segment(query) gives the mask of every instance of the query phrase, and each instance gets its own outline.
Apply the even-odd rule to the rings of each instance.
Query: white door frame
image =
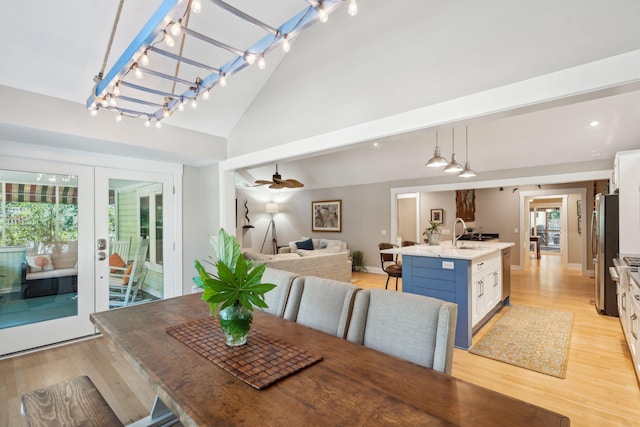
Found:
[[[561,222],[561,226],[564,231],[561,235],[561,247],[564,248],[562,255],[562,262],[565,267],[568,263],[568,242],[567,238],[568,224],[568,202],[567,204],[568,195],[575,194],[579,196],[584,210],[584,206],[586,206],[586,188],[566,188],[564,189],[552,189],[546,190],[524,191],[520,192],[520,243],[521,247],[520,254],[520,264],[524,269],[529,261],[529,230],[531,226],[529,223],[529,214],[528,205],[531,198],[546,196],[557,196],[562,197]],[[587,274],[587,233],[583,225],[581,236],[581,270],[583,275]]]

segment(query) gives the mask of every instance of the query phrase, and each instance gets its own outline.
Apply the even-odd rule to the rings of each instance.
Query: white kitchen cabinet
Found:
[[[617,286],[619,318],[627,344],[629,348],[638,381],[640,382],[640,343],[638,333],[640,330],[640,274],[637,272],[631,272],[626,268],[618,268],[617,271],[619,280]]]
[[[499,253],[495,253],[472,261],[472,293],[473,297],[472,304],[472,326],[474,326],[479,322],[501,301],[502,295],[502,272],[501,257]]]

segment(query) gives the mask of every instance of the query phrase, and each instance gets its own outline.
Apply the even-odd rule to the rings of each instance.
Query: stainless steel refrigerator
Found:
[[[609,267],[613,266],[613,259],[618,256],[619,246],[619,200],[617,194],[606,195],[598,193],[595,198],[595,209],[592,215],[591,234],[592,255],[595,268],[595,306],[598,313],[613,316],[618,316],[616,289],[616,284],[612,279],[609,273]]]

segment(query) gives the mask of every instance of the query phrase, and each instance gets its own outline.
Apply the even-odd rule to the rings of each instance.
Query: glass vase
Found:
[[[245,307],[237,300],[234,304],[219,311],[219,322],[226,339],[226,344],[229,346],[238,346],[246,344],[253,317],[253,312]]]

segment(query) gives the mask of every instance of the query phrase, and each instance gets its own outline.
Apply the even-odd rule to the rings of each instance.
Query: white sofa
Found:
[[[280,248],[279,253],[297,253],[302,256],[310,256],[321,255],[329,253],[345,252],[349,252],[346,242],[339,240],[322,239],[303,237],[300,240],[289,242],[288,246]],[[304,243],[308,244],[310,239],[313,248],[307,246],[303,249],[298,246],[304,246]]]
[[[244,252],[244,257],[257,263],[263,263],[271,268],[291,272],[301,276],[313,276],[345,282],[350,282],[352,267],[348,252],[320,253],[313,256],[302,256],[297,253],[289,253],[273,255],[266,255]]]

